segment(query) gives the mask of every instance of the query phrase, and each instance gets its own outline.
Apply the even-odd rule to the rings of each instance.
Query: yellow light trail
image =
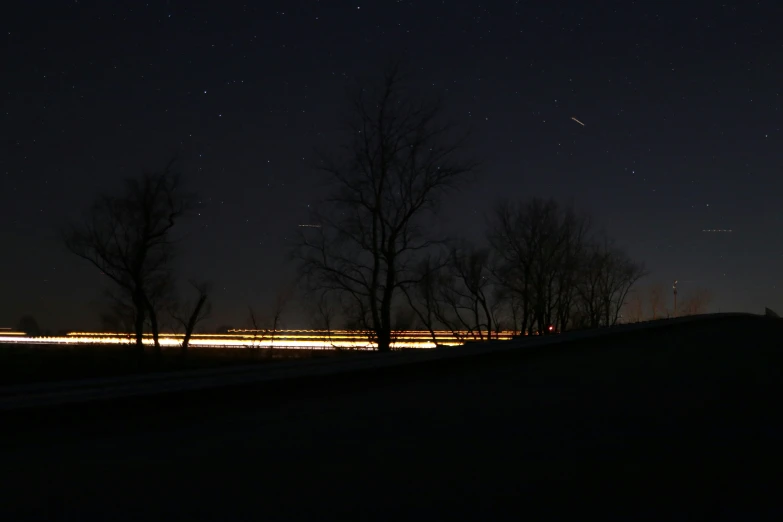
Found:
[[[373,350],[377,348],[377,343],[370,341],[366,333],[344,330],[330,332],[315,330],[288,330],[272,332],[245,330],[233,330],[228,334],[193,334],[189,343],[192,348],[272,348],[326,350],[342,349],[365,350]],[[131,334],[116,334],[101,332],[73,332],[65,336],[49,337],[28,337],[19,332],[0,332],[0,343],[29,344],[81,345],[131,345],[135,343],[135,337]],[[429,331],[407,331],[395,334],[391,348],[406,348],[429,349],[437,347]],[[435,336],[438,345],[457,346],[464,344],[465,340],[475,340],[473,336],[467,332],[436,331]],[[181,345],[183,334],[159,334],[159,344],[164,347],[177,347]],[[507,340],[513,336],[513,332],[501,332],[496,339]],[[145,334],[142,342],[146,345],[153,345],[152,335]]]
[[[584,127],[586,125],[583,123],[575,117],[571,117],[571,119],[579,124]]]

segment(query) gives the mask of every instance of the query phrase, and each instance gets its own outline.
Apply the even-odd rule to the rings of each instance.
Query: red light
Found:
[[[553,331],[554,329],[553,325],[550,325],[548,328],[549,331]]]

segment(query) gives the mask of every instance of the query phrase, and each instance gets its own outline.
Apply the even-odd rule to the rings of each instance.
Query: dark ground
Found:
[[[543,348],[343,377],[120,402],[102,407],[77,407],[2,417],[0,520],[254,520],[423,519],[431,520],[563,519],[747,520],[780,519],[779,484],[783,483],[783,428],[780,405],[783,321],[739,317],[716,319]]]
[[[216,368],[237,365],[266,363],[286,359],[328,357],[353,354],[357,352],[338,352],[326,350],[230,348],[191,348],[184,359],[179,348],[164,348],[158,358],[149,347],[141,361],[134,346],[120,345],[30,345],[10,344],[0,344],[0,386],[77,379],[131,375],[155,372],[177,371],[187,369]]]

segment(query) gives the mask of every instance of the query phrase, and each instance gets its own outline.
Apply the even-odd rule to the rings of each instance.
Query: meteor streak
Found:
[[[584,127],[586,125],[583,123],[575,117],[571,117],[571,119],[579,124]]]

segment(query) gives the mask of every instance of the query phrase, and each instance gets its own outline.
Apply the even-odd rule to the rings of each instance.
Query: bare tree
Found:
[[[172,306],[170,309],[170,314],[181,326],[184,330],[183,340],[181,344],[181,351],[183,356],[186,356],[188,349],[191,337],[197,325],[209,316],[211,312],[211,304],[208,299],[209,293],[209,284],[202,282],[197,282],[191,279],[190,286],[195,290],[196,294],[194,301]]]
[[[162,279],[166,279],[174,249],[172,230],[186,210],[188,199],[180,190],[178,177],[172,170],[172,162],[161,172],[144,174],[140,177],[127,180],[123,191],[117,195],[103,195],[98,198],[81,224],[72,226],[64,235],[67,248],[76,255],[88,261],[98,269],[129,299],[135,310],[135,323],[134,327],[137,347],[142,351],[145,318],[152,318],[153,335],[157,338],[157,316],[151,301],[156,287]]]
[[[314,310],[314,325],[317,330],[321,330],[325,332],[324,341],[333,348],[338,350],[342,348],[335,344],[332,337],[332,333],[334,326],[336,314],[336,308],[330,297],[329,292],[320,292],[312,303]]]
[[[418,264],[415,271],[416,275],[416,282],[408,287],[404,286],[401,289],[406,299],[408,304],[424,327],[429,331],[432,340],[437,346],[437,337],[435,331],[438,324],[439,318],[443,316],[443,312],[440,299],[443,262],[436,259],[432,256],[425,256]]]
[[[474,314],[470,302],[466,302],[464,295],[459,292],[452,278],[448,276],[444,276],[441,280],[439,298],[443,304],[439,320],[458,340],[477,339],[476,325],[472,318]]]
[[[559,330],[569,328],[576,292],[576,281],[590,224],[587,217],[578,215],[569,207],[561,208],[555,201],[534,198],[521,205],[504,202],[497,205],[489,223],[489,238],[497,260],[493,268],[493,274],[498,283],[507,290],[515,329],[519,328],[524,333],[532,333],[535,329],[545,333],[550,325]]]
[[[616,324],[629,291],[639,278],[645,274],[645,270],[605,238],[598,240],[592,238],[591,221],[587,215],[577,213],[571,206],[561,206],[553,200],[534,198],[523,204],[503,202],[497,206],[489,222],[489,238],[496,260],[491,271],[499,287],[506,291],[507,309],[516,330],[526,333],[560,331],[575,327],[593,327]]]
[[[500,334],[511,324],[516,323],[510,318],[513,314],[511,308],[512,304],[511,299],[511,294],[508,289],[500,285],[493,281],[493,287],[490,299],[489,313],[492,319],[496,339],[500,339]]]
[[[253,333],[253,339],[250,344],[250,348],[256,350],[262,347],[258,345],[258,341],[263,341],[263,337],[261,328],[256,317],[256,313],[252,306],[248,305],[247,309],[248,315],[248,319],[250,323],[250,327]],[[259,335],[261,336],[259,339]]]
[[[276,295],[275,302],[271,315],[271,347],[274,347],[274,342],[276,338],[278,331],[281,327],[283,314],[291,297],[291,288],[281,291]]]
[[[261,347],[259,342],[263,342],[264,336],[264,331],[260,327],[256,314],[252,307],[253,306],[248,306],[249,320],[250,326],[252,330],[252,340],[250,346],[251,349],[254,350],[254,356],[257,355],[258,351]]]
[[[520,306],[518,296],[512,289],[507,287],[501,279],[499,288],[504,292],[504,302],[507,303],[507,312],[512,331],[514,336],[525,333],[521,331],[521,326],[519,321],[520,315]]]
[[[549,327],[555,327],[559,291],[557,287],[559,276],[564,268],[563,263],[563,256],[567,239],[560,229],[560,208],[553,200],[545,201],[534,199],[529,206],[530,212],[529,218],[535,233],[530,236],[532,242],[530,250],[530,292],[528,296],[539,333],[548,333]]]
[[[593,243],[586,252],[582,273],[577,286],[581,304],[586,312],[590,327],[609,326],[616,324],[628,294],[635,283],[646,274],[644,267],[630,259],[626,253],[613,246],[608,239],[604,238]]]
[[[533,237],[536,233],[535,225],[530,218],[529,209],[504,201],[496,206],[494,214],[489,223],[489,239],[497,255],[498,262],[493,268],[495,278],[508,289],[512,297],[515,320],[515,330],[518,326],[522,334],[529,333],[533,315],[531,299],[532,265],[532,249],[534,245]]]
[[[411,330],[416,326],[417,318],[416,314],[412,308],[402,305],[400,305],[395,307],[393,315],[392,332],[390,344],[393,346],[398,342],[405,332]]]
[[[449,254],[448,275],[453,284],[445,290],[447,299],[460,322],[468,326],[469,331],[482,340],[490,340],[492,335],[494,316],[492,312],[494,305],[491,298],[495,295],[490,268],[490,250],[486,248],[478,248],[464,243],[461,247],[452,248]],[[467,317],[463,316],[462,311],[467,312]]]
[[[146,309],[148,326],[153,338],[153,346],[156,357],[159,359],[162,354],[159,338],[160,331],[165,328],[164,322],[167,320],[167,313],[176,307],[175,282],[173,273],[170,267],[166,267],[149,279],[147,287]],[[176,320],[169,312],[168,316]]]
[[[391,350],[393,310],[400,289],[415,282],[414,269],[420,255],[437,242],[427,236],[424,226],[446,189],[452,188],[474,168],[474,164],[459,157],[465,139],[455,138],[452,126],[441,122],[440,104],[413,94],[398,66],[392,66],[387,71],[379,88],[368,86],[358,90],[353,103],[355,118],[350,127],[350,139],[344,156],[335,160],[324,160],[321,167],[330,177],[334,190],[315,217],[320,227],[308,229],[301,236],[296,253],[301,262],[302,273],[314,287],[336,293],[349,302],[362,327],[371,332],[380,352]]]
[[[283,314],[292,295],[293,287],[287,286],[276,294],[274,303],[263,316],[258,316],[252,306],[248,306],[249,316],[249,320],[253,334],[251,347],[258,349],[264,341],[269,340],[270,348],[269,355],[273,353],[274,344],[282,324]]]
[[[119,288],[104,288],[102,298],[97,303],[100,309],[99,316],[101,321],[102,329],[110,332],[127,335],[129,342],[133,339],[134,334],[136,310],[127,294],[122,292]]]
[[[568,329],[572,321],[572,314],[575,308],[578,297],[578,285],[580,274],[580,269],[589,245],[588,238],[591,228],[591,222],[588,216],[577,214],[573,208],[567,207],[562,211],[558,220],[557,234],[561,239],[557,262],[558,269],[552,285],[555,297],[552,305],[556,312],[555,319],[551,322],[558,331]]]

